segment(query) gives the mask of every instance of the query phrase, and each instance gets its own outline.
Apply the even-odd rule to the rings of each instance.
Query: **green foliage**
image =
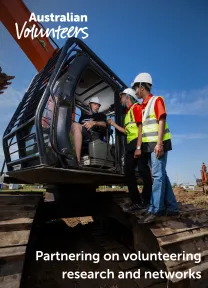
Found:
[[[177,183],[173,183],[172,188],[173,188],[177,187]]]

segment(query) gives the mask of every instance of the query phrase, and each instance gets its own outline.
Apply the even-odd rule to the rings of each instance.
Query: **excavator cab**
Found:
[[[98,96],[102,104],[99,111],[105,114],[107,119],[115,111],[111,109],[114,103],[115,92],[109,84],[103,79],[101,75],[97,74],[91,67],[87,67],[82,76],[78,82],[76,86],[74,95],[75,99],[75,108],[72,119],[72,123],[77,123],[82,115],[90,112],[88,104],[90,98],[95,95]],[[90,137],[86,139],[82,139],[81,162],[82,166],[87,167],[95,167],[105,169],[111,168],[115,168],[115,150],[113,130],[107,125],[106,129],[101,127],[102,128],[97,128],[98,132],[101,130],[103,136],[99,138],[95,137],[96,132],[90,131]],[[65,82],[65,73],[58,81],[56,89],[59,89],[62,81]],[[72,150],[74,150],[73,139],[73,135],[70,129],[70,138],[72,146]]]
[[[49,60],[47,64],[33,79],[21,101],[4,133],[3,140],[3,146],[8,175],[14,178],[20,183],[74,183],[78,181],[98,183],[120,183],[123,176],[125,145],[125,138],[122,134],[107,126],[104,140],[91,140],[83,144],[81,158],[82,168],[78,167],[71,129],[72,122],[78,122],[82,113],[88,112],[88,99],[93,96],[98,96],[102,104],[99,112],[105,113],[106,117],[113,117],[119,125],[123,125],[124,114],[119,101],[119,94],[126,86],[102,61],[90,48],[80,40],[75,38],[70,38],[63,47]]]

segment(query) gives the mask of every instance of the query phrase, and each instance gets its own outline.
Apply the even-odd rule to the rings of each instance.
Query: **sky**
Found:
[[[49,22],[42,23],[45,28],[56,28],[59,24],[63,27],[77,26],[81,27],[88,26],[89,37],[83,40],[126,84],[130,85],[136,75],[141,72],[149,72],[153,79],[153,94],[164,96],[168,115],[167,119],[172,135],[173,150],[169,152],[168,158],[167,171],[172,183],[178,181],[178,183],[195,183],[195,176],[200,179],[200,171],[202,162],[208,163],[207,143],[208,139],[208,27],[208,0],[176,0],[172,1],[162,0],[148,0],[144,1],[138,0],[107,0],[103,1],[91,0],[35,0],[23,0],[30,11],[36,14],[48,14],[53,13],[58,15],[68,13],[88,15],[88,23],[61,23]],[[5,93],[0,95],[0,135],[1,139],[6,127],[17,106],[30,82],[36,73],[36,69],[8,32],[0,22],[0,65],[7,74],[16,76],[11,85]],[[2,142],[0,143],[0,166],[3,160]],[[60,47],[66,42],[62,39],[58,40],[54,39]]]

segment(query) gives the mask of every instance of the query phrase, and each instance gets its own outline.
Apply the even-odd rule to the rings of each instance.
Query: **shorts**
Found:
[[[88,142],[93,141],[99,139],[103,140],[102,139],[102,135],[100,133],[93,131],[89,131],[84,127],[82,127],[82,137],[84,141]]]
[[[91,135],[90,131],[86,131],[88,130],[84,127],[82,127],[82,136],[83,140],[87,141],[91,141]]]

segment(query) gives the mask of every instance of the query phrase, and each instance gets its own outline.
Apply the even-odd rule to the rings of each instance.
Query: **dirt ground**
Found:
[[[202,188],[197,189],[200,191],[192,191],[190,190],[188,191],[180,187],[177,187],[173,189],[177,200],[177,202],[179,202],[183,204],[191,204],[195,207],[204,209],[208,209],[208,195],[205,195],[202,190]],[[85,225],[89,223],[93,222],[93,220],[91,216],[87,216],[89,217],[83,217],[67,218],[61,219],[70,227],[74,227],[78,225],[79,224]],[[111,192],[116,192],[112,190],[114,189],[110,189],[113,191]],[[139,189],[140,193],[141,192],[140,190],[142,189]]]
[[[184,188],[177,187],[175,188],[174,189],[174,193],[176,197],[177,201],[186,204],[191,204],[196,207],[206,209],[204,208],[208,208],[208,195],[205,195],[203,192],[202,188],[197,190],[200,190],[198,191],[193,191],[189,190],[189,191],[182,189]]]

